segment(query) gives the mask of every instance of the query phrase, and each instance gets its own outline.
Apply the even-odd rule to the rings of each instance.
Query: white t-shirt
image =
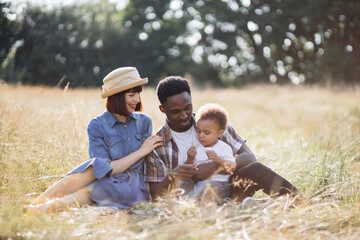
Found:
[[[187,152],[193,145],[197,146],[200,145],[199,140],[198,142],[196,131],[194,126],[193,125],[190,129],[184,132],[176,132],[171,129],[170,130],[171,133],[175,142],[178,147],[179,152],[178,157],[178,165],[180,165],[184,164],[187,159]]]
[[[225,161],[235,162],[235,159],[233,155],[233,152],[230,146],[224,142],[220,140],[218,140],[218,141],[214,146],[210,147],[205,147],[200,144],[199,145],[196,149],[197,153],[197,154],[194,160],[194,163],[198,164],[211,161],[208,157],[205,151],[212,150],[217,154],[219,158]],[[225,182],[229,180],[230,174],[225,175],[221,174],[214,174],[210,180],[219,181],[223,181]]]

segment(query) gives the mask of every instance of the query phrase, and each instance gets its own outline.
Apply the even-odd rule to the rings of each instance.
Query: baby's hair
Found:
[[[221,129],[225,130],[227,126],[228,118],[228,114],[226,110],[221,106],[218,104],[213,103],[209,104],[206,104],[200,107],[196,114],[196,121],[203,120],[215,120],[220,127]]]

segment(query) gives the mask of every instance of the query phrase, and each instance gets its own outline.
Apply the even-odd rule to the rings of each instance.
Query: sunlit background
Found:
[[[345,1],[339,0],[330,1],[322,0],[301,2],[293,0],[278,0],[274,1],[258,0],[208,0],[187,0],[134,1],[104,0],[99,1],[73,0],[56,1],[34,0],[30,1],[20,0],[10,1],[2,1],[0,60],[2,64],[1,78],[8,82],[49,85],[64,85],[69,82],[71,87],[86,86],[98,86],[103,76],[113,69],[120,66],[136,66],[142,75],[149,77],[151,85],[155,85],[163,77],[169,75],[186,75],[200,86],[242,86],[248,83],[343,85],[352,85],[359,82],[360,70],[355,67],[360,59],[360,21],[358,15],[360,11],[360,2],[356,0]]]

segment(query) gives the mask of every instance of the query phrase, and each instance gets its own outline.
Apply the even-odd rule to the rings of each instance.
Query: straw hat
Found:
[[[147,83],[149,79],[145,78],[141,78],[136,68],[134,67],[121,67],[123,68],[118,68],[114,70],[104,77],[103,82],[101,98],[105,98],[115,94]]]

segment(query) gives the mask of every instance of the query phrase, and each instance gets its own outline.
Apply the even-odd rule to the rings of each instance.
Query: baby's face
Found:
[[[216,122],[212,120],[207,119],[205,120],[198,120],[196,128],[198,140],[205,147],[210,147],[214,146],[217,142],[219,137],[221,137],[223,133],[223,131]]]

